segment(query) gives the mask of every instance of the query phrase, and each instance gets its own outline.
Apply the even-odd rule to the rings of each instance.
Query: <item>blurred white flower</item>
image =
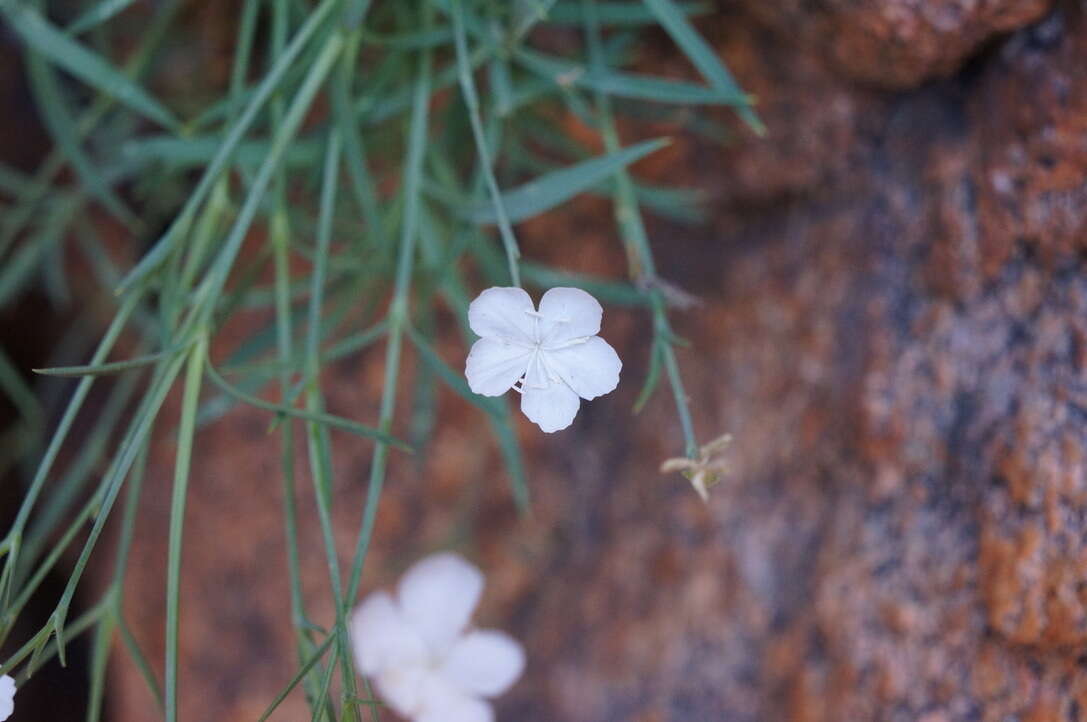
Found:
[[[486,699],[502,694],[520,677],[526,661],[522,645],[501,631],[468,629],[468,622],[483,590],[483,573],[456,554],[439,553],[417,562],[401,577],[396,598],[385,592],[372,593],[354,612],[349,626],[358,671],[372,679],[380,697],[397,713],[415,722],[494,722],[494,711]]]
[[[600,329],[603,308],[590,294],[579,289],[562,287],[552,288],[543,295],[538,311],[524,289],[513,287],[493,287],[482,292],[469,306],[468,319],[472,330],[482,338],[474,344],[467,358],[465,374],[473,392],[486,396],[499,396],[512,388],[522,393],[521,410],[545,432],[559,431],[571,424],[579,408],[581,398],[588,400],[615,390],[622,364],[614,349],[597,334]]]
[[[15,683],[13,678],[7,675],[0,676],[0,722],[8,719],[12,714],[14,710],[14,698],[16,691]]]

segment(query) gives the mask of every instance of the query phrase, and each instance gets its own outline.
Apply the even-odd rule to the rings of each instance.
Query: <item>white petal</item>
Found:
[[[350,621],[350,634],[358,671],[364,675],[373,676],[384,669],[422,662],[426,658],[427,650],[423,640],[407,621],[389,594],[384,592],[376,592],[368,597],[355,611]]]
[[[0,722],[6,720],[13,714],[14,708],[14,696],[16,692],[16,686],[13,678],[7,675],[0,676]]]
[[[484,581],[482,572],[454,553],[440,553],[428,557],[414,564],[401,579],[399,585],[399,597],[400,607],[409,623],[418,631],[434,653],[439,653],[447,649],[465,628],[482,592]]]
[[[599,332],[603,310],[599,302],[590,294],[580,289],[564,287],[557,287],[551,289],[544,294],[540,304],[541,324],[539,337],[545,346],[562,343],[571,339],[595,335]]]
[[[558,378],[551,379],[548,374],[542,362],[539,352],[535,352],[530,356],[524,380],[524,387],[543,389],[548,387],[553,381],[558,382]]]
[[[432,675],[425,687],[420,702],[420,709],[413,722],[494,722],[494,713],[491,705],[475,696],[464,692],[449,681],[438,675]]]
[[[488,338],[482,338],[472,346],[466,362],[465,374],[472,392],[486,396],[498,396],[509,390],[519,378],[525,374],[532,351],[524,347]]]
[[[585,342],[550,351],[544,351],[548,368],[558,374],[581,398],[589,400],[613,391],[619,384],[619,372],[623,367],[623,362],[619,360],[619,356],[608,342],[598,336],[594,336]]]
[[[551,433],[568,427],[576,416],[580,403],[578,395],[562,382],[551,383],[545,388],[526,387],[522,394],[521,409],[525,415],[545,432]]]
[[[426,691],[429,687],[429,681],[436,676],[423,665],[404,665],[383,669],[380,673],[373,677],[374,687],[379,697],[399,715],[410,718],[416,718],[423,709]]]
[[[466,691],[485,697],[494,697],[506,691],[522,674],[525,664],[525,654],[521,645],[506,633],[490,630],[475,630],[460,638],[451,650],[443,667],[443,675]]]
[[[536,311],[530,296],[522,289],[514,287],[492,287],[484,291],[470,303],[468,317],[470,328],[481,337],[520,343],[527,346],[533,344],[536,319],[532,314]]]

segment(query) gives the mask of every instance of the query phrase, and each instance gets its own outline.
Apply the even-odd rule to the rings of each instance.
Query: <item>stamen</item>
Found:
[[[550,383],[562,383],[562,379],[556,374],[548,363],[545,353],[538,353],[538,361],[542,368],[544,374]]]
[[[554,346],[548,346],[546,350],[558,350],[586,343],[592,337],[588,336],[575,338]]]

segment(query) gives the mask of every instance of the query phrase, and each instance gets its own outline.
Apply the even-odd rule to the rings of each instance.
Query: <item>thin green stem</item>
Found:
[[[328,39],[310,68],[285,117],[282,125],[278,128],[268,155],[263,162],[246,199],[230,232],[204,280],[195,293],[192,301],[195,311],[189,324],[207,323],[224,286],[243,242],[255,218],[266,189],[278,167],[285,151],[297,131],[343,46],[342,38],[337,34]]]
[[[52,182],[65,165],[65,158],[59,149],[54,149],[46,158],[23,193],[16,200],[16,211],[6,214],[0,227],[0,257],[22,228],[34,217],[39,203],[52,187]],[[181,0],[171,0],[159,9],[148,31],[141,34],[140,45],[122,71],[129,79],[138,80],[147,68],[181,4]],[[93,131],[117,101],[112,95],[98,91],[90,108],[77,120],[76,139],[80,141]]]
[[[335,640],[335,636],[329,635],[320,646],[315,648],[308,659],[302,663],[298,672],[273,701],[257,721],[265,722],[293,690],[319,662]]]
[[[98,415],[92,432],[80,449],[78,455],[69,465],[63,477],[51,488],[43,508],[37,513],[23,544],[22,555],[28,561],[36,560],[44,545],[52,545],[56,542],[50,538],[58,523],[63,520],[69,509],[78,499],[78,495],[105,452],[121,417],[134,396],[140,378],[140,374],[129,374],[113,385],[108,399]]]
[[[312,12],[251,97],[245,110],[225,136],[213,160],[207,167],[198,184],[171,225],[155,245],[120,283],[119,291],[128,289],[157,269],[168,256],[181,231],[189,226],[192,218],[226,168],[239,144],[272,94],[279,89],[288,71],[292,69],[302,51],[313,37],[324,27],[329,16],[338,4],[338,0],[324,0]],[[330,52],[333,56],[339,51],[337,47]],[[327,54],[330,41],[326,41],[325,50]]]
[[[56,639],[50,647],[49,640],[53,630],[52,624],[48,623],[41,629],[0,666],[0,674],[8,674],[23,661],[29,657],[31,661],[23,672],[17,679],[17,685],[21,686],[32,675],[36,668],[50,659],[59,651],[61,642]],[[109,613],[109,598],[102,600],[70,624],[69,631],[71,636],[75,637],[94,626],[104,614]]]
[[[30,513],[42,489],[69,431],[85,400],[94,381],[94,377],[84,377],[77,387],[53,435],[21,504],[15,520],[4,541],[8,554],[2,579],[0,583],[0,612],[6,610],[10,599],[11,583],[18,566],[18,548]],[[138,302],[141,294],[135,291],[125,299],[98,346],[90,363],[101,364],[111,350]]]
[[[141,649],[123,617],[118,616],[118,628],[122,642],[147,685],[158,706],[160,712],[164,715],[165,705],[162,690],[146,656]]]
[[[152,682],[149,686],[153,694],[158,690],[157,683],[135,641],[124,637],[129,632],[123,623],[124,578],[126,574],[128,557],[132,543],[148,452],[148,444],[146,440],[131,473],[127,491],[119,541],[117,546],[113,580],[109,597],[113,612],[103,617],[96,633],[91,670],[91,694],[87,709],[87,722],[96,722],[101,718],[105,689],[106,672],[112,645],[113,631],[120,631],[125,646],[129,649],[130,655],[144,677]],[[156,701],[162,706],[161,694],[156,694]]]
[[[385,361],[385,370],[378,428],[387,432],[391,429],[393,419],[404,328],[408,321],[408,307],[418,225],[418,210],[422,181],[422,170],[427,138],[429,103],[432,75],[432,52],[425,48],[420,55],[413,91],[412,110],[408,135],[408,145],[403,174],[403,190],[404,204],[393,298],[389,310],[389,328]],[[374,525],[386,471],[389,446],[378,443],[371,464],[367,498],[356,546],[348,590],[349,604],[355,601]],[[428,3],[423,8],[423,30],[430,28],[432,8]]]
[[[177,357],[166,362],[158,369],[141,406],[134,417],[114,459],[103,480],[104,496],[91,530],[52,616],[51,623],[58,642],[57,648],[61,661],[65,660],[63,635],[66,616],[77,587],[94,548],[99,538],[126,477],[150,432],[152,424],[184,361],[184,357]]]
[[[646,230],[637,202],[634,186],[626,169],[621,167],[615,173],[614,201],[616,218],[626,245],[631,277],[636,286],[644,289],[650,300],[656,342],[662,340],[659,349],[671,386],[681,424],[687,457],[694,458],[698,455],[698,444],[694,432],[688,404],[672,342],[673,337],[667,317],[663,296],[656,282],[656,269]],[[595,0],[581,0],[587,35],[591,68],[596,72],[602,72],[604,68],[598,15]],[[616,152],[621,147],[608,94],[597,90],[596,97],[598,123],[607,152]]]
[[[203,368],[206,357],[207,337],[202,335],[189,353],[178,433],[178,449],[176,458],[170,518],[167,572],[165,670],[165,709],[167,722],[176,722],[178,708],[178,656],[180,601],[180,582],[184,520],[191,463],[196,414],[202,384]]]
[[[520,254],[517,242],[492,167],[490,153],[480,114],[480,103],[473,78],[472,69],[468,52],[463,10],[460,0],[451,0],[451,13],[454,30],[458,75],[478,154],[481,170],[496,213],[499,230],[506,251],[511,281],[514,286],[521,287],[518,261]]]
[[[354,696],[356,688],[354,671],[352,667],[344,601],[331,514],[332,480],[331,444],[326,427],[310,421],[307,425],[308,452],[318,515],[324,544],[330,582],[336,610],[336,627],[334,632],[344,694]],[[319,387],[319,343],[324,290],[331,239],[331,224],[336,192],[342,143],[338,131],[333,130],[330,135],[325,159],[315,259],[310,298],[306,360],[307,410],[313,413],[322,413],[323,401]],[[344,708],[345,719],[358,720],[356,710],[350,706]]]
[[[390,445],[405,451],[412,451],[409,444],[379,429],[371,428],[345,418],[321,412],[308,411],[269,402],[245,392],[226,381],[216,369],[209,362],[206,366],[207,375],[215,385],[227,393],[252,406],[299,419],[324,424],[376,440],[380,445]]]

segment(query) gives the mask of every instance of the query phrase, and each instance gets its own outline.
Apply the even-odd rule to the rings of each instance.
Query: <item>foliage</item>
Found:
[[[700,218],[696,193],[639,183],[627,167],[668,143],[665,138],[621,143],[614,99],[633,109],[648,105],[733,105],[752,128],[761,129],[749,101],[690,23],[708,4],[673,0],[608,2],[589,0],[438,0],[371,4],[366,0],[242,0],[228,86],[202,100],[171,87],[162,61],[179,25],[180,1],[95,0],[64,21],[37,2],[0,0],[0,16],[23,45],[30,88],[55,148],[32,175],[0,164],[0,304],[39,283],[59,307],[71,302],[64,254],[77,252],[113,307],[113,318],[84,365],[47,368],[45,375],[79,377],[57,424],[46,435],[40,397],[0,350],[0,390],[16,405],[22,421],[4,440],[1,471],[21,462],[30,469],[17,519],[0,544],[0,641],[7,638],[35,590],[66,553],[78,551],[77,562],[49,621],[0,665],[24,681],[76,635],[94,632],[89,720],[100,717],[106,665],[116,637],[142,671],[169,721],[176,718],[178,622],[184,510],[195,432],[241,402],[268,410],[279,429],[285,537],[300,672],[269,710],[300,684],[317,718],[357,720],[374,707],[354,674],[344,622],[357,597],[388,464],[423,443],[426,431],[393,424],[398,394],[412,394],[415,407],[432,411],[439,382],[480,408],[496,437],[518,506],[529,508],[529,488],[506,402],[470,394],[458,366],[438,352],[436,321],[443,307],[452,309],[468,342],[464,311],[477,285],[581,286],[606,303],[644,305],[651,320],[650,369],[640,403],[653,391],[663,368],[675,400],[689,457],[698,451],[679,371],[663,285],[657,282],[643,211],[687,222]],[[152,430],[157,422],[178,438],[169,539],[165,677],[160,684],[122,616],[122,588]],[[629,262],[629,281],[589,277],[521,260],[515,223],[551,211],[578,193],[609,194]],[[294,459],[307,456],[325,543],[336,622],[329,631],[310,624],[302,601],[296,530]],[[332,539],[331,431],[349,432],[374,445],[367,498],[352,559],[340,559]],[[323,366],[379,342],[384,344],[384,387],[378,418],[363,422],[326,413],[319,379]],[[638,38],[653,24],[663,28],[706,82],[672,80],[629,70]],[[68,618],[72,598],[105,526],[112,518],[120,530],[113,581],[101,599],[77,619]],[[126,269],[100,234],[107,213],[131,244],[147,243],[148,251]],[[232,344],[221,332],[233,315],[257,309],[268,310],[268,326]],[[106,403],[79,444],[69,444],[91,390],[110,374]],[[69,364],[101,310],[92,304],[81,310],[57,358]],[[568,113],[599,132],[604,152],[595,156],[555,122]],[[422,362],[410,389],[400,382],[403,355],[413,350]],[[181,394],[180,419],[159,420],[165,400],[176,386]],[[293,421],[305,427],[305,449],[294,448]],[[222,361],[212,360],[211,347],[231,349]],[[137,26],[136,45],[121,52]]]

